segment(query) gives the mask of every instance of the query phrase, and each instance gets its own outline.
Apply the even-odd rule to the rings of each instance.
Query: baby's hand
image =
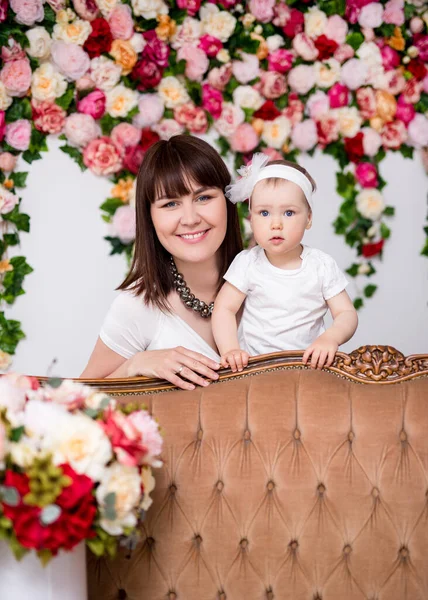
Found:
[[[337,341],[329,334],[326,332],[318,337],[306,350],[303,356],[303,364],[307,364],[308,359],[311,357],[311,368],[315,369],[316,368],[321,369],[325,366],[329,367],[333,363],[338,347]]]
[[[249,354],[241,349],[233,349],[221,356],[221,363],[224,368],[230,366],[232,372],[241,371],[248,365]]]

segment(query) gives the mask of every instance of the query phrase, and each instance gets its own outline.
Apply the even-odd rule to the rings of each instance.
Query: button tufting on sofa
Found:
[[[118,600],[126,600],[127,596],[127,594],[125,590],[123,589],[119,589],[118,592]]]
[[[407,547],[406,546],[402,546],[399,551],[400,558],[403,560],[407,560],[409,555],[409,551]]]
[[[216,485],[216,488],[218,492],[222,492],[224,488],[224,483],[220,480],[219,480]]]
[[[240,546],[242,550],[246,550],[248,546],[248,540],[245,538],[243,538],[240,542]]]
[[[202,441],[203,435],[203,430],[200,428],[197,432],[197,439],[199,442]]]
[[[343,549],[343,553],[345,556],[349,556],[350,555],[352,551],[352,547],[348,544],[346,545],[345,545]]]
[[[244,431],[244,433],[243,437],[245,441],[249,441],[251,438],[251,433],[248,429]]]
[[[371,492],[373,497],[376,499],[380,496],[380,492],[378,488],[376,487],[374,487]]]
[[[220,592],[219,592],[218,596],[218,600],[226,600],[226,594],[222,591]]]
[[[275,489],[275,484],[271,479],[267,484],[267,489],[269,492],[273,491],[274,487]]]
[[[296,428],[293,433],[293,436],[295,440],[300,440],[301,436],[301,433],[299,429],[297,428]]]
[[[400,435],[400,441],[402,442],[406,442],[407,440],[407,434],[405,430],[401,430]]]
[[[169,490],[171,494],[172,495],[173,495],[177,492],[177,488],[176,484],[172,483],[169,488]]]
[[[353,431],[351,431],[353,430],[349,431],[348,436],[348,440],[351,444],[354,441],[355,437],[355,435]]]
[[[324,484],[322,483],[320,483],[317,488],[318,493],[321,498],[324,494],[326,490],[326,488]]]
[[[176,600],[177,596],[177,594],[175,592],[171,591],[168,594],[168,600]]]
[[[296,552],[299,544],[298,544],[297,540],[292,540],[289,544],[290,549],[292,552]]]
[[[268,600],[272,600],[274,599],[274,595],[272,590],[271,589],[267,589],[269,590],[266,590],[266,599]]]

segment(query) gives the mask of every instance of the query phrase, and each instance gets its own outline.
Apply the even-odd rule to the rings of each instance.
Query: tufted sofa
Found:
[[[153,504],[144,523],[141,540],[133,552],[123,549],[113,561],[88,555],[88,600],[428,600],[428,362],[428,356],[405,357],[392,347],[362,347],[350,355],[338,354],[333,367],[325,371],[312,371],[302,366],[302,353],[289,352],[253,359],[245,373],[235,376],[225,370],[217,384],[190,392],[174,390],[165,382],[138,379],[95,382],[123,402],[136,407],[146,404],[165,430],[164,467],[157,472]]]

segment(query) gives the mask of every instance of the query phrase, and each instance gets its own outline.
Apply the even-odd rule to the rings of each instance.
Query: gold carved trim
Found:
[[[338,352],[332,366],[323,370],[358,383],[382,385],[399,383],[421,377],[428,377],[428,354],[414,355],[406,357],[398,350],[390,346],[371,345],[358,348],[349,354]],[[219,382],[231,379],[235,379],[268,371],[294,368],[303,369],[311,369],[302,363],[303,351],[284,351],[250,358],[248,367],[241,373],[233,374],[230,369],[222,369],[219,373]],[[157,379],[141,377],[123,379],[83,379],[78,381],[94,387],[113,395],[156,393],[176,389],[171,383]],[[46,377],[40,377],[39,381],[45,381]]]

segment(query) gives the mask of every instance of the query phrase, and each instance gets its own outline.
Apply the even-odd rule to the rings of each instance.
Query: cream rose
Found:
[[[13,100],[7,93],[6,89],[3,83],[3,82],[0,81],[0,110],[5,111],[12,104]]]
[[[148,467],[143,467],[141,474],[141,480],[144,491],[144,496],[143,500],[140,505],[140,509],[146,511],[149,509],[153,501],[150,497],[150,493],[154,490],[155,486],[155,479],[150,468]]]
[[[359,193],[356,198],[357,209],[363,217],[371,220],[375,220],[379,219],[384,210],[385,206],[383,197],[377,188],[366,188]]]
[[[126,117],[131,110],[138,105],[138,94],[137,92],[126,87],[122,84],[119,84],[111,90],[106,93],[106,111],[113,117]]]
[[[185,103],[190,99],[186,90],[179,80],[173,76],[168,76],[162,79],[158,87],[158,95],[164,103],[167,108],[174,108]]]
[[[39,26],[28,30],[26,33],[26,35],[29,41],[29,47],[25,48],[28,55],[34,58],[40,59],[41,61],[45,60],[49,57],[50,53],[51,39],[50,35],[44,27]]]
[[[39,447],[39,440],[25,436],[22,436],[19,442],[11,443],[10,442],[8,450],[11,456],[13,463],[25,469],[31,466],[35,458],[41,454]]]
[[[237,21],[235,17],[229,12],[224,10],[220,11],[218,7],[214,4],[207,4],[200,9],[200,14],[203,30],[207,34],[217,38],[224,42],[228,40],[234,31]]]
[[[59,97],[63,95],[67,88],[67,83],[63,75],[56,70],[51,63],[44,63],[34,71],[32,77],[32,83],[31,87],[32,97],[37,100],[51,100]]]
[[[286,117],[281,116],[271,121],[265,121],[261,138],[268,146],[277,149],[281,148],[290,134],[291,130],[291,123]]]
[[[273,52],[283,46],[285,42],[284,43],[284,38],[280,35],[279,34],[275,34],[266,38],[266,42],[268,47],[269,52]]]
[[[101,12],[104,17],[109,17],[110,13],[111,13],[118,3],[118,0],[96,0],[96,3]]]
[[[234,104],[242,108],[246,108],[250,109],[257,110],[261,107],[264,101],[262,97],[258,91],[251,86],[239,86],[234,90],[233,95],[233,100]]]
[[[341,68],[340,64],[335,58],[331,58],[323,62],[316,61],[314,65],[315,77],[318,87],[325,88],[329,88],[333,86],[340,78],[340,74]]]
[[[105,471],[101,482],[96,491],[96,496],[98,503],[101,507],[105,506],[105,498],[110,494],[115,493],[115,498],[114,509],[116,518],[112,520],[108,519],[103,509],[101,509],[102,515],[100,523],[101,527],[111,535],[121,535],[126,527],[133,527],[137,522],[135,511],[137,509],[141,493],[141,480],[137,467],[125,466],[115,463]]]
[[[119,82],[123,68],[110,59],[104,56],[93,58],[91,64],[90,76],[95,85],[95,86],[105,91],[110,90]]]
[[[163,14],[168,14],[169,10],[167,4],[161,0],[131,0],[133,11],[136,16],[141,16],[145,19],[156,19],[157,16]]]
[[[83,45],[91,33],[92,29],[89,21],[76,18],[73,22],[57,23],[54,27],[52,37],[56,40],[62,41],[79,45]]]
[[[322,11],[315,7],[310,7],[304,15],[305,25],[305,33],[310,37],[314,39],[323,34],[326,28],[328,19],[326,14]]]
[[[344,107],[337,110],[336,114],[338,118],[339,128],[340,134],[344,137],[352,138],[358,133],[361,127],[362,121],[359,111],[356,107]]]

